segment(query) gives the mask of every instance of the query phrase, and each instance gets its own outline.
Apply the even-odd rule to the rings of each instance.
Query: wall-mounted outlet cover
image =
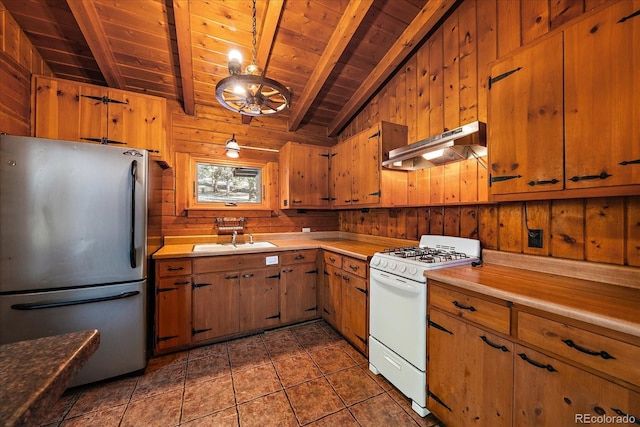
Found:
[[[528,247],[533,248],[542,248],[543,246],[543,230],[539,229],[532,229],[528,230]]]
[[[302,232],[308,233],[312,231],[311,230],[309,227],[303,227],[302,230]]]

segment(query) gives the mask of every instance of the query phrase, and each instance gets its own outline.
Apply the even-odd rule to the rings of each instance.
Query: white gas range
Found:
[[[418,246],[387,249],[374,255],[370,262],[370,311],[369,368],[373,373],[382,375],[408,397],[412,399],[412,408],[422,417],[430,413],[426,406],[426,330],[427,280],[424,275],[424,271],[470,264],[479,262],[481,252],[479,240],[447,236],[423,235]]]

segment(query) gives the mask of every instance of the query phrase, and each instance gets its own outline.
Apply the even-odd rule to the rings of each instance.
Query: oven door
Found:
[[[396,276],[390,273],[383,272],[372,268],[370,272],[370,335],[391,350],[422,371],[426,371],[426,328],[427,324],[426,315],[426,283],[422,283]]]

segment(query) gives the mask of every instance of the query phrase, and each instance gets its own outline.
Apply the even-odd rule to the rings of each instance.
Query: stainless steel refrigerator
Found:
[[[100,331],[100,347],[74,378],[72,385],[79,385],[143,369],[146,365],[147,297],[146,237],[148,156],[146,152],[120,147],[37,138],[0,135],[0,344],[82,330],[96,329]]]

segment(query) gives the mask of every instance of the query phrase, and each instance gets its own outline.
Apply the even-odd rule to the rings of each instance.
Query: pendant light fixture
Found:
[[[228,68],[230,76],[219,81],[216,86],[216,98],[225,108],[241,114],[250,116],[271,115],[281,112],[290,106],[291,96],[289,89],[276,81],[262,76],[262,70],[256,65],[256,0],[253,0],[253,15],[252,29],[253,33],[252,44],[252,62],[243,73],[241,67],[242,57],[236,49],[229,54]]]
[[[231,139],[227,139],[225,147],[226,149],[226,155],[231,158],[237,158],[239,157],[240,147],[236,140],[235,139],[235,134],[233,134]]]

